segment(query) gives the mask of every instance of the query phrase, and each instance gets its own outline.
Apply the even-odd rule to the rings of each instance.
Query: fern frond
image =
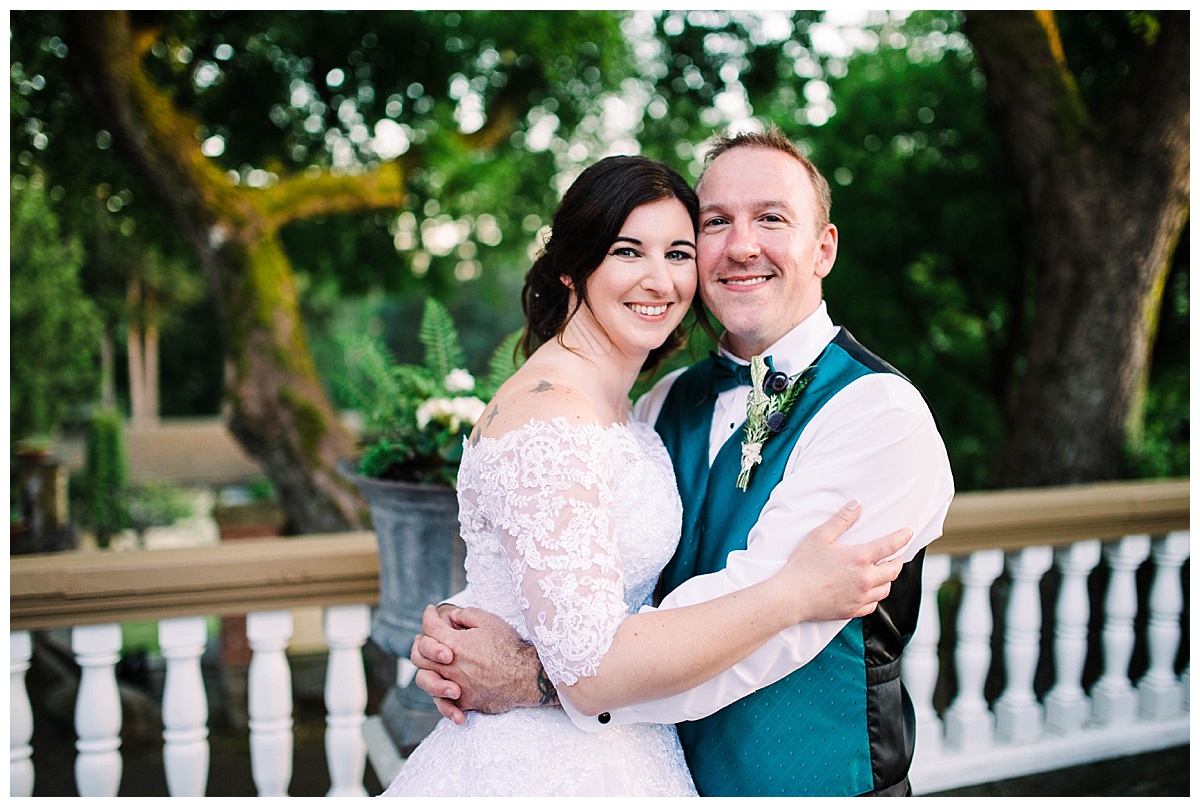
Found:
[[[420,343],[426,347],[425,364],[438,380],[444,379],[451,370],[465,366],[465,356],[460,346],[457,330],[447,309],[438,301],[432,298],[427,298],[418,336]]]
[[[518,354],[517,349],[523,331],[518,329],[505,338],[497,347],[489,358],[488,365],[488,376],[477,387],[477,393],[482,400],[488,401],[505,381],[524,363],[524,358]]]
[[[399,393],[391,372],[394,361],[387,349],[379,340],[368,336],[353,336],[339,340],[343,349],[347,353],[351,372],[339,379],[339,386],[351,397],[355,404],[365,407],[374,407],[377,401],[384,401],[395,398]]]

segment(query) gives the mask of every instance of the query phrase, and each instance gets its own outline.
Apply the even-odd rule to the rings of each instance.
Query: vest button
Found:
[[[611,713],[605,712],[597,716],[597,720],[602,724],[608,724],[611,720]]]

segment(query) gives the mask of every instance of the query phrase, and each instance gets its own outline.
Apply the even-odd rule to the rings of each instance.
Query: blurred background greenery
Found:
[[[15,447],[86,426],[96,408],[116,409],[132,420],[225,414],[236,437],[265,466],[299,532],[338,526],[336,492],[322,505],[330,518],[303,511],[322,468],[354,449],[324,415],[348,406],[333,382],[346,369],[343,335],[380,335],[402,362],[420,360],[416,333],[424,298],[434,296],[453,312],[471,370],[481,375],[492,349],[521,323],[518,290],[561,193],[584,166],[609,153],[642,153],[698,177],[706,139],[725,128],[776,123],[805,149],[830,180],[841,250],[825,290],[834,319],[916,382],[937,412],[960,490],[1105,478],[1187,475],[1189,462],[1189,256],[1186,207],[1161,211],[1126,186],[1110,185],[1129,221],[1157,216],[1159,237],[1145,273],[1136,258],[1077,274],[1058,304],[1089,308],[1087,290],[1104,287],[1137,310],[1129,321],[1094,310],[1091,322],[1112,325],[1083,364],[1121,369],[1107,418],[1119,420],[1119,440],[1086,424],[1114,460],[1046,472],[1003,470],[1001,460],[1016,439],[1020,424],[1050,405],[1030,399],[1031,356],[1058,350],[1034,325],[1045,303],[1049,208],[1029,190],[1036,186],[998,98],[1008,44],[987,39],[1029,22],[1016,15],[976,22],[961,13],[478,11],[14,12],[10,13],[11,433]],[[1059,78],[1089,125],[1081,136],[1097,163],[1145,174],[1141,162],[1157,131],[1179,136],[1177,119],[1127,132],[1125,100],[1171,69],[1187,75],[1187,64],[1153,62],[1170,20],[1145,13],[1092,11],[1056,13],[1047,42],[1063,46]],[[709,350],[700,336],[667,370]],[[1071,454],[1086,438],[1062,433]],[[1097,211],[1101,232],[1121,229]],[[1108,396],[1103,376],[1089,398]]]

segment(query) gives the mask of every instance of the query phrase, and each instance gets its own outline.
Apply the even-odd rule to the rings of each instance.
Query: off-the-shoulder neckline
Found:
[[[519,434],[545,426],[553,426],[562,430],[596,431],[601,432],[618,431],[629,431],[635,426],[640,427],[648,425],[632,417],[627,421],[615,421],[609,424],[604,424],[596,422],[572,423],[564,416],[557,416],[548,420],[532,417],[526,424],[497,436],[489,436],[481,435],[473,442],[470,437],[464,438],[469,445],[487,442],[497,442]]]

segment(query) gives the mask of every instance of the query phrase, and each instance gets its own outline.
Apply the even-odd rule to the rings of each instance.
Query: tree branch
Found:
[[[159,185],[158,195],[180,209],[183,216],[198,216],[204,209],[203,196],[226,195],[231,211],[235,208],[233,190],[218,167],[202,154],[193,134],[199,121],[177,109],[168,95],[155,85],[142,67],[142,58],[158,35],[155,27],[135,28],[128,11],[68,12],[66,18],[74,82],[100,124],[114,133],[116,143],[149,181]]]
[[[403,205],[405,195],[404,186],[405,166],[399,159],[382,164],[377,171],[365,174],[334,175],[326,171],[314,176],[297,175],[256,193],[255,202],[270,226],[276,228],[292,221],[338,214],[383,209],[396,209]]]
[[[458,135],[459,140],[469,149],[492,150],[511,135],[515,128],[517,117],[517,106],[507,93],[496,100],[488,112],[485,125],[474,133]]]

